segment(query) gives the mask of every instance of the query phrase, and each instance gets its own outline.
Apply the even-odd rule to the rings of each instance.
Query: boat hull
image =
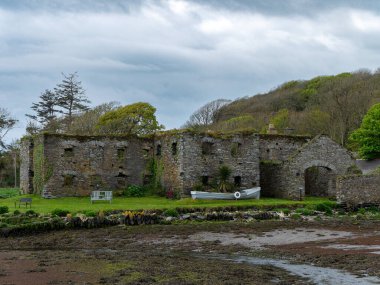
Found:
[[[259,187],[254,187],[256,188],[246,189],[239,192],[229,193],[208,192],[198,191],[191,191],[191,195],[193,199],[199,199],[220,200],[230,200],[251,199],[258,199],[260,198],[260,194],[261,188]]]

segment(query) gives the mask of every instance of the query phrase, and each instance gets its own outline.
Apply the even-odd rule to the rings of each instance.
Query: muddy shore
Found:
[[[341,278],[356,284],[380,284],[380,221],[331,220],[327,221],[271,221],[249,222],[208,222],[171,225],[119,226],[95,229],[66,230],[22,237],[0,238],[0,284],[170,284],[337,284],[332,282]],[[315,279],[325,274],[326,279]]]

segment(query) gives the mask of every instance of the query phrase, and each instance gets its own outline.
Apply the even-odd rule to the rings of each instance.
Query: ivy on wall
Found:
[[[36,143],[35,141],[35,145],[33,151],[33,168],[34,172],[33,183],[33,193],[36,194],[41,194],[43,190],[44,184],[49,180],[53,173],[53,168],[48,163],[44,157],[44,147],[42,143]]]

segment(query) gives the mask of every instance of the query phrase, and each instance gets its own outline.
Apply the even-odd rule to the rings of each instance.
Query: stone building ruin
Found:
[[[295,199],[302,199],[305,195],[336,196],[335,180],[338,175],[348,174],[354,162],[349,152],[323,134],[312,139],[306,136],[266,135],[253,133],[219,134],[205,133],[201,134],[184,131],[168,131],[146,138],[130,136],[76,136],[57,134],[43,134],[33,138],[24,138],[21,150],[21,188],[24,193],[40,194],[45,197],[86,196],[96,189],[105,189],[117,191],[131,185],[143,185],[154,180],[166,189],[173,189],[186,196],[195,188],[206,188],[217,180],[218,170],[221,165],[227,165],[232,171],[230,181],[238,189],[262,186],[262,196]],[[155,168],[154,174],[151,168]]]

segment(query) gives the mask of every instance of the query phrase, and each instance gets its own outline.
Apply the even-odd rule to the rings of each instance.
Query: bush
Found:
[[[163,214],[164,215],[168,217],[169,216],[174,217],[178,217],[179,215],[178,211],[175,209],[168,209],[164,211]]]
[[[24,213],[28,216],[37,216],[38,214],[33,210],[28,210]]]
[[[13,213],[13,215],[19,215],[22,213],[18,210],[15,210]]]
[[[145,196],[146,192],[146,188],[139,186],[135,185],[131,185],[126,189],[124,190],[123,194],[128,197],[141,197]]]
[[[324,212],[329,215],[333,214],[332,213],[332,209],[330,203],[321,203],[316,205],[316,210],[319,211]]]
[[[50,213],[54,216],[64,217],[67,216],[68,213],[71,213],[67,210],[57,209],[55,209]]]
[[[0,206],[0,214],[4,214],[9,212],[9,208],[6,206]]]

